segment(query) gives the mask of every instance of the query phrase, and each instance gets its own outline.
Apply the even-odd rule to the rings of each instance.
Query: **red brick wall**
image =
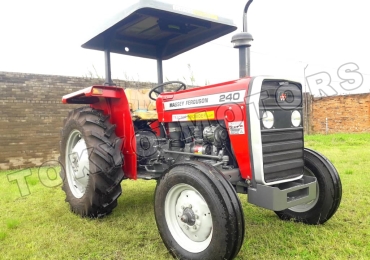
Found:
[[[312,100],[311,119],[311,133],[326,133],[326,117],[328,124],[328,133],[337,133],[344,132],[348,133],[363,132],[370,132],[370,92],[365,94],[359,94],[338,96],[319,98],[315,98]]]

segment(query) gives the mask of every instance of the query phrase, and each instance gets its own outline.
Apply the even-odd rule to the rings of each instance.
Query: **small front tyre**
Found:
[[[317,195],[315,199],[305,204],[295,206],[282,211],[276,211],[275,213],[283,220],[292,220],[309,224],[315,225],[324,223],[332,217],[340,205],[342,193],[342,188],[340,178],[338,172],[329,160],[317,152],[306,148],[304,152],[304,174],[310,176],[316,177],[317,181]]]
[[[155,193],[155,216],[158,229],[164,243],[172,255],[178,259],[208,259],[212,260],[223,259],[233,259],[238,253],[242,244],[244,236],[244,218],[243,213],[239,199],[233,187],[225,178],[222,173],[210,165],[195,161],[190,162],[186,162],[175,165],[169,172],[162,177],[157,186]]]

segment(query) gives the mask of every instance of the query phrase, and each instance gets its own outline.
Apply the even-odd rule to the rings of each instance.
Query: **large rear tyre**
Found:
[[[340,205],[342,194],[342,188],[339,174],[333,165],[329,160],[319,153],[309,149],[305,149],[304,154],[304,174],[310,176],[316,177],[317,181],[317,194],[316,199],[305,204],[295,206],[282,211],[276,211],[275,213],[283,220],[292,220],[314,225],[324,223],[332,217]]]
[[[124,175],[122,170],[123,158],[121,151],[122,140],[116,136],[114,132],[115,126],[108,122],[109,116],[105,116],[102,112],[88,107],[76,109],[70,112],[64,123],[64,126],[61,132],[61,153],[59,160],[62,165],[60,175],[63,181],[62,188],[66,194],[66,202],[69,203],[71,211],[84,217],[90,217],[94,218],[104,216],[110,213],[117,205],[117,200],[122,191],[120,184]]]
[[[180,163],[176,165],[166,174],[160,180],[155,191],[155,216],[158,229],[164,243],[172,255],[178,259],[203,259],[201,260],[233,259],[238,253],[242,244],[244,236],[244,217],[240,201],[233,187],[226,179],[221,172],[209,165],[196,161]]]

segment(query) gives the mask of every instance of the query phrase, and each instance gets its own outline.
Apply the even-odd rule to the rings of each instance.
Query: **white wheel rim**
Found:
[[[66,169],[65,169],[68,182],[71,191],[73,195],[77,198],[81,198],[85,193],[89,178],[89,161],[88,150],[85,142],[79,130],[73,130],[70,134],[67,141],[66,148],[65,161]]]
[[[167,194],[165,200],[165,218],[170,232],[177,243],[184,249],[192,253],[198,253],[204,251],[209,245],[211,241],[213,232],[213,228],[212,215],[206,202],[200,193],[193,187],[187,184],[178,184],[173,186]],[[190,222],[184,222],[184,219],[188,219]]]
[[[318,200],[319,196],[319,186],[317,181],[316,186],[316,197],[315,199],[304,204],[299,205],[289,208],[292,211],[299,213],[306,212],[311,209],[315,206]],[[309,176],[315,177],[315,176],[312,171],[307,168],[304,168],[304,175]]]

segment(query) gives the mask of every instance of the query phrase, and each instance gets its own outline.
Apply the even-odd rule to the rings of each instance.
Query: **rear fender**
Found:
[[[93,104],[99,102],[100,97],[101,98],[121,98],[123,94],[124,95],[125,95],[123,89],[115,87],[105,86],[93,86],[86,88],[63,96],[61,101],[65,104]]]
[[[123,89],[110,86],[92,86],[76,92],[63,96],[62,101],[65,104],[89,104],[91,108],[102,110],[106,115],[110,115],[109,121],[116,126],[115,131],[116,135],[123,140],[123,146],[121,150],[124,156],[124,161],[123,170],[126,178],[137,179],[137,167],[136,144],[136,140],[134,130],[134,128],[128,101]]]

